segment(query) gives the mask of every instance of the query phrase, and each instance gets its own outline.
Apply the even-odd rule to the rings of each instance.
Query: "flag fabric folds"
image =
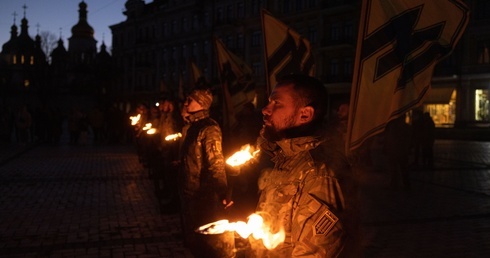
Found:
[[[233,129],[236,123],[235,114],[241,111],[243,105],[249,102],[253,102],[255,97],[255,85],[252,77],[253,73],[252,68],[237,56],[227,49],[221,40],[217,38],[214,39],[217,57],[217,61],[220,79],[222,86],[223,99],[224,101],[223,105],[224,109],[223,116],[223,128],[229,132]]]
[[[191,67],[192,77],[192,85],[195,86],[201,85],[206,83],[206,79],[202,71],[197,65],[195,62],[191,61],[190,63]]]
[[[262,10],[262,28],[264,40],[264,45],[266,65],[267,95],[271,92],[271,88],[275,86],[277,80],[275,79],[284,75],[292,73],[299,73],[314,76],[315,70],[315,65],[311,49],[310,42],[285,24],[271,15],[267,10]]]
[[[461,37],[466,27],[469,17],[469,9],[459,0],[364,0],[361,12],[355,64],[350,101],[350,111],[346,144],[346,151],[352,151],[357,148],[370,137],[382,132],[388,122],[404,114],[413,108],[421,105],[430,88],[434,67],[441,60],[450,54]]]

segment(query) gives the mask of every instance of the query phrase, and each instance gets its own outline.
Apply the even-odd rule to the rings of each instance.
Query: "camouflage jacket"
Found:
[[[227,181],[225,169],[225,163],[222,148],[222,135],[221,130],[217,122],[209,117],[208,111],[200,111],[191,115],[189,119],[189,123],[184,126],[183,131],[183,141],[180,149],[180,153],[182,169],[180,175],[182,187],[182,192],[186,197],[209,195],[207,194],[215,193],[222,198],[226,195]]]
[[[340,160],[340,156],[332,156],[327,149],[322,146],[323,141],[314,137],[298,137],[300,138],[287,139],[272,143],[259,138],[258,142],[261,152],[271,154],[274,165],[273,169],[263,172],[259,180],[260,197],[257,208],[257,212],[265,217],[273,231],[284,229],[287,237],[284,242],[271,251],[262,250],[256,255],[262,257],[341,257],[347,236],[344,224],[344,213],[346,206],[343,186],[346,181],[348,173],[347,163]],[[329,165],[329,160],[336,164]]]

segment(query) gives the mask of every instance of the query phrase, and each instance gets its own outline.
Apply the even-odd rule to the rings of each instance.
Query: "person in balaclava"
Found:
[[[179,190],[181,202],[182,223],[184,235],[184,240],[186,245],[196,257],[202,257],[206,248],[206,243],[202,243],[201,238],[197,237],[195,231],[198,227],[218,220],[223,219],[225,209],[233,203],[227,195],[227,178],[225,170],[225,162],[222,150],[222,133],[219,124],[210,117],[209,111],[213,98],[211,91],[207,89],[195,89],[188,96],[183,106],[182,115],[186,123],[182,131],[182,139],[180,150]]]

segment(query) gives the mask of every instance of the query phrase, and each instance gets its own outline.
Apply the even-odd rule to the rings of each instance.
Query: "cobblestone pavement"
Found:
[[[0,257],[190,257],[189,253],[182,245],[180,231],[180,221],[178,215],[161,215],[153,192],[153,186],[131,146],[98,147],[94,146],[39,146],[28,151],[0,167]]]
[[[19,154],[12,157],[12,149],[0,151],[0,217],[0,257],[192,257],[181,243],[180,221],[178,215],[164,215],[160,213],[147,172],[141,165],[132,146],[71,146],[67,145],[53,146],[40,145],[32,148],[21,148],[14,150]],[[490,257],[490,142],[438,140],[435,147],[436,162],[434,171],[412,169],[411,174],[412,188],[408,191],[394,190],[387,187],[388,176],[381,172],[371,172],[364,177],[362,192],[363,201],[362,212],[367,257]]]

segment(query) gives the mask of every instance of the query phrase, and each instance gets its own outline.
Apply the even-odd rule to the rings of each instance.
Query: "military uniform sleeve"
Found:
[[[227,187],[227,181],[225,169],[225,163],[222,148],[222,140],[221,131],[218,126],[208,126],[205,130],[204,141],[203,141],[205,153],[205,158],[209,166],[209,171],[213,180],[217,187],[216,191],[221,195],[225,195]]]
[[[317,174],[306,177],[301,196],[298,201],[296,210],[293,215],[292,230],[292,239],[295,244],[292,257],[336,257],[340,256],[345,245],[346,235],[341,214],[344,207],[343,196],[340,186],[336,178],[328,175],[319,175]]]

